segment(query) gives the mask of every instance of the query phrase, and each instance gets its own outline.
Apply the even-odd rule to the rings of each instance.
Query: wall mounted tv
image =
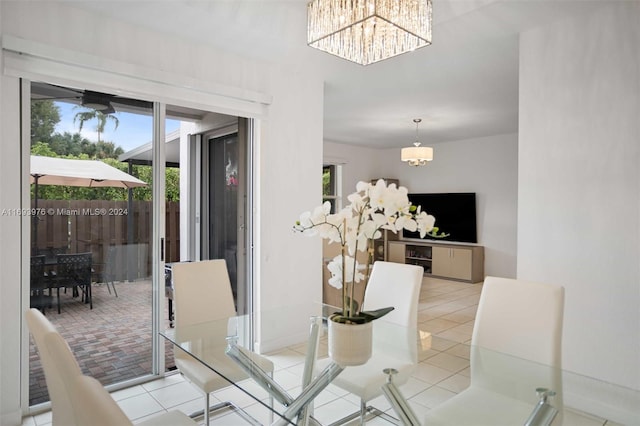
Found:
[[[413,205],[421,206],[423,210],[432,215],[436,218],[435,226],[439,228],[439,232],[444,232],[450,234],[447,238],[437,240],[453,242],[477,243],[476,204],[476,193],[427,193],[425,194],[408,194],[409,199]],[[403,230],[403,239],[420,239],[419,233]],[[431,239],[428,235],[425,239]]]

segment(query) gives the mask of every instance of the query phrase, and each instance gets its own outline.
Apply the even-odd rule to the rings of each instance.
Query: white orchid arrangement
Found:
[[[341,254],[337,256],[327,265],[332,275],[328,284],[342,290],[342,311],[333,317],[334,321],[348,323],[365,323],[380,317],[394,308],[387,308],[375,311],[360,311],[358,304],[354,299],[354,284],[364,281],[365,289],[368,281],[374,250],[374,241],[382,236],[382,231],[386,230],[396,233],[405,229],[412,232],[419,231],[422,238],[428,234],[436,239],[447,235],[438,233],[434,217],[421,210],[421,206],[413,206],[408,199],[408,190],[404,187],[398,187],[394,184],[386,185],[385,181],[381,179],[374,184],[359,182],[356,187],[356,192],[348,196],[350,204],[337,213],[331,213],[331,204],[327,202],[310,212],[303,212],[293,229],[308,236],[317,235],[341,246]],[[365,265],[360,265],[355,258],[356,251],[367,251],[367,260]]]

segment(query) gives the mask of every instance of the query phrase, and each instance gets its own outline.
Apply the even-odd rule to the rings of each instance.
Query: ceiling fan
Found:
[[[99,111],[104,114],[111,114],[121,109],[127,110],[136,109],[150,110],[153,103],[95,91],[78,89],[60,86],[39,82],[32,82],[31,87],[31,100],[55,100],[66,101]],[[117,109],[115,107],[124,107]]]
[[[90,91],[86,90],[82,96],[81,103],[83,107],[95,109],[105,115],[110,114],[116,111],[111,103],[111,99],[115,96],[98,92]]]

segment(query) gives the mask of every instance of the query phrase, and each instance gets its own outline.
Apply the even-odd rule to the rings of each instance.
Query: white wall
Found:
[[[485,274],[504,277],[515,277],[516,268],[517,171],[518,143],[517,134],[509,134],[431,145],[434,149],[434,160],[424,167],[411,167],[400,161],[400,149],[374,150],[333,143],[325,142],[325,158],[329,153],[333,156],[353,159],[344,166],[345,174],[349,174],[348,188],[352,193],[355,183],[359,180],[381,177],[399,179],[401,185],[407,187],[410,192],[475,192],[477,197],[478,242],[485,248]]]
[[[286,69],[236,56],[201,45],[185,42],[163,34],[150,32],[122,22],[118,22],[55,2],[0,2],[1,32],[54,46],[127,64],[129,70],[149,75],[158,70],[208,87],[238,89],[249,93],[253,91],[272,96],[272,103],[259,129],[258,171],[260,184],[258,190],[261,203],[257,207],[256,218],[261,224],[258,245],[258,277],[262,290],[258,298],[264,310],[301,300],[321,300],[320,243],[292,234],[291,229],[300,212],[320,203],[321,196],[318,183],[322,162],[322,125],[323,83],[314,70],[303,67]],[[21,314],[20,286],[21,282],[19,254],[5,241],[20,241],[15,221],[2,218],[0,229],[2,236],[0,264],[2,284],[1,288],[2,382],[0,386],[2,424],[17,424],[12,416],[18,409],[16,391],[19,387],[19,362]],[[19,168],[19,143],[16,135],[18,111],[17,97],[9,95],[18,82],[12,78],[12,87],[5,86],[3,78],[2,93],[0,179],[2,207],[12,207],[19,202],[19,182],[28,175]],[[261,337],[266,340],[277,341],[280,330],[263,331]],[[308,324],[296,323],[304,335]],[[162,94],[146,93],[151,99]],[[288,323],[289,336],[295,334]],[[137,88],[122,88],[135,92]]]
[[[566,289],[563,360],[566,369],[640,390],[640,150],[640,2],[608,2],[589,16],[571,19],[522,33],[520,48],[519,208],[518,213],[518,277],[563,285]]]

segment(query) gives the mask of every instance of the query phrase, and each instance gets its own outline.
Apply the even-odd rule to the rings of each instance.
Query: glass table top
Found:
[[[534,362],[518,357],[439,337],[422,326],[414,329],[387,322],[383,318],[373,322],[372,360],[359,367],[341,367],[327,358],[326,339],[326,318],[336,309],[326,305],[314,304],[310,316],[308,307],[302,310],[306,316],[291,316],[295,309],[281,309],[263,312],[259,315],[241,315],[189,326],[178,325],[159,334],[181,349],[227,381],[236,398],[249,399],[270,415],[261,417],[254,424],[320,424],[313,416],[310,403],[328,387],[353,374],[354,369],[378,371],[384,382],[391,380],[391,390],[382,389],[392,407],[391,416],[403,419],[405,424],[424,424],[435,419],[425,419],[413,413],[402,394],[393,383],[393,378],[384,373],[374,358],[384,359],[388,368],[394,368],[394,363],[413,362],[417,366],[420,361],[446,353],[455,353],[462,369],[470,365],[471,381],[497,394],[516,399],[521,403],[522,425],[538,409],[539,419],[531,425],[544,424],[550,414],[540,410],[541,401],[546,397],[550,406],[560,410],[570,395],[565,395],[563,382],[579,388],[588,386],[608,395],[617,394],[616,402],[627,406],[626,410],[633,416],[640,399],[640,391],[625,388]],[[253,352],[251,326],[260,320],[263,325],[280,324],[290,321],[306,321],[309,325],[309,338],[296,346],[305,355],[284,368],[281,361],[271,364],[269,352],[262,357]],[[496,410],[493,414],[497,423],[511,410]],[[445,418],[436,419],[433,423],[447,424],[447,411],[443,410]]]

